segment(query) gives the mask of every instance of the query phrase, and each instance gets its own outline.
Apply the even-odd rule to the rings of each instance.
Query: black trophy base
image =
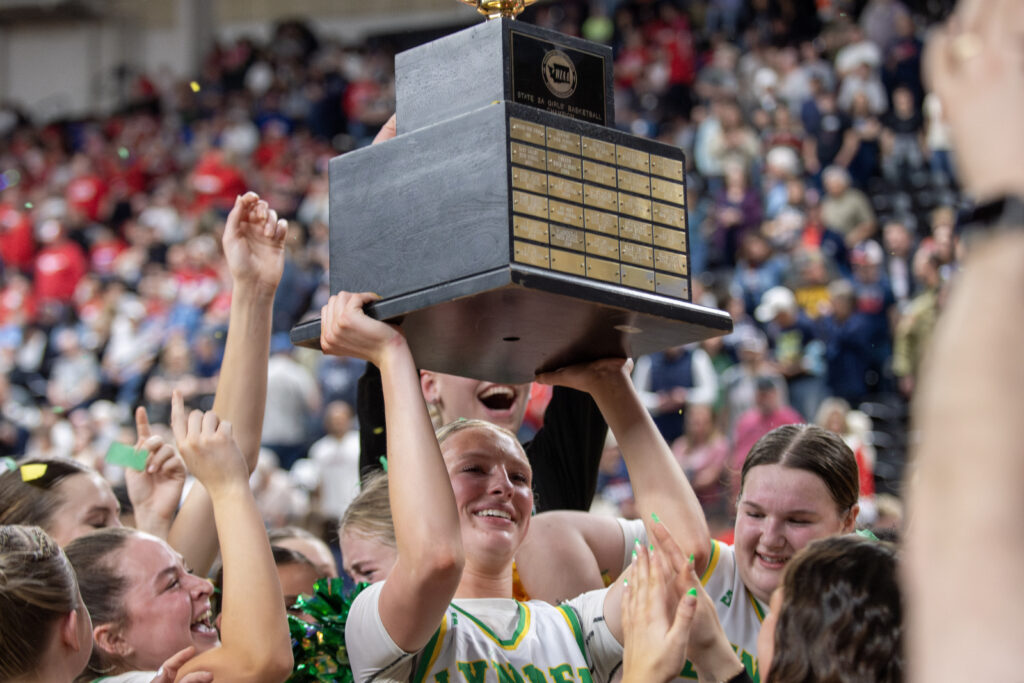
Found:
[[[634,357],[730,332],[733,324],[728,313],[652,294],[591,282],[585,283],[545,270],[515,265],[373,303],[366,311],[375,318],[399,324],[410,343],[418,368],[501,383],[522,383],[532,380],[536,373],[607,357]],[[291,337],[294,344],[319,349],[320,319],[304,322],[292,330]]]

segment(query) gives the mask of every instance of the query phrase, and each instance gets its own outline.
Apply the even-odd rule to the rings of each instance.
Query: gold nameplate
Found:
[[[545,145],[545,126],[512,117],[510,117],[510,137],[541,146]]]
[[[585,185],[584,192],[584,203],[588,206],[592,206],[609,211],[616,211],[617,205],[617,192],[596,186],[589,185]]]
[[[579,206],[565,203],[552,199],[549,201],[550,220],[567,224],[579,228],[583,228],[584,223],[583,214],[583,208]]]
[[[618,263],[590,257],[588,255],[586,262],[587,277],[618,284],[620,280],[620,267]]]
[[[548,218],[548,198],[513,190],[513,211],[534,216],[545,219]]]
[[[514,258],[517,262],[547,269],[550,265],[548,252],[548,248],[543,246],[528,243],[514,240]]]
[[[651,194],[651,184],[648,176],[635,173],[622,169],[618,169],[618,185],[619,189],[647,196]]]
[[[660,273],[655,273],[655,291],[660,294],[686,300],[689,300],[689,287],[686,279],[667,275]]]
[[[653,248],[643,245],[624,241],[619,244],[622,261],[649,268],[653,268],[654,264],[653,253]]]
[[[625,214],[642,219],[650,220],[651,216],[651,204],[650,200],[622,193],[619,193],[619,212]]]
[[[520,143],[516,142],[511,142],[511,157],[513,163],[532,168],[541,171],[545,171],[547,167],[546,162],[546,154],[544,150]]]
[[[547,147],[578,155],[580,154],[580,135],[556,129],[549,126],[547,129]]]
[[[586,249],[587,253],[605,258],[619,260],[619,240],[591,233],[587,233],[585,237]]]
[[[575,178],[581,178],[581,162],[579,158],[573,157],[553,151],[548,151],[547,156],[547,171]]]
[[[668,158],[652,154],[650,157],[650,170],[651,174],[660,176],[680,182],[684,181],[683,166],[681,161]]]
[[[647,174],[650,172],[649,163],[649,154],[645,152],[618,145],[616,147],[618,165]]]
[[[639,221],[625,217],[620,217],[619,226],[619,236],[625,239],[629,239],[638,242],[649,244],[652,242],[652,227],[650,223]]]
[[[618,217],[614,214],[607,213],[588,208],[584,211],[585,221],[585,226],[587,230],[595,231],[614,236],[618,236]]]
[[[563,251],[552,248],[550,251],[551,265],[551,269],[578,276],[585,276],[585,258],[583,254]]]
[[[685,213],[683,209],[660,203],[654,201],[653,210],[653,219],[657,222],[681,229],[685,228]]]
[[[588,160],[583,160],[583,179],[588,182],[593,182],[612,187],[616,187],[616,170],[614,167],[601,164]]]
[[[552,196],[582,204],[583,196],[583,185],[579,182],[555,176],[549,178],[548,193]]]
[[[666,271],[681,275],[687,275],[687,262],[685,255],[666,251],[659,249],[655,249],[655,268],[662,271]]]
[[[621,283],[624,285],[652,292],[655,290],[655,276],[653,271],[625,264],[621,264]]]
[[[538,194],[548,194],[548,180],[546,174],[535,171],[513,167],[512,172],[512,184],[514,188],[526,190]]]
[[[544,243],[548,243],[548,224],[544,222],[517,215],[513,215],[513,232],[516,237]]]
[[[610,164],[615,164],[615,145],[611,143],[606,142],[587,137],[582,137],[582,155],[587,158],[594,159]]]
[[[655,245],[664,248],[682,252],[686,252],[686,233],[682,230],[668,228],[655,225],[653,233],[653,240]]]
[[[584,252],[584,235],[582,231],[555,225],[550,225],[550,244],[554,247],[559,247],[573,251]]]
[[[685,190],[683,185],[679,183],[675,183],[657,178],[653,177],[650,180],[651,194],[654,198],[669,202],[683,206],[685,205]]]

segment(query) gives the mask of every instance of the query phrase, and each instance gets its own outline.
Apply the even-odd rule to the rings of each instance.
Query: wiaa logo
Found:
[[[546,53],[541,64],[542,77],[546,86],[551,93],[560,98],[567,98],[573,94],[577,86],[577,71],[571,59],[562,51],[555,49]]]

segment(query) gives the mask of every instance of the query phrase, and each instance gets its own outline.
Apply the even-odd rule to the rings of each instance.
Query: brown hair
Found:
[[[796,555],[786,568],[782,581],[783,601],[775,631],[775,652],[765,683],[900,683],[903,679],[902,603],[897,574],[897,555],[892,545],[851,535],[844,535],[814,541]]]
[[[816,425],[806,424],[789,424],[774,429],[757,441],[746,457],[741,470],[740,491],[741,495],[749,471],[756,466],[774,464],[807,471],[819,477],[826,486],[840,513],[845,513],[857,503],[859,495],[859,477],[855,455],[841,437]]]
[[[57,508],[64,502],[64,498],[58,490],[58,485],[67,478],[75,475],[92,473],[93,470],[73,460],[64,458],[33,458],[18,461],[18,468],[0,473],[0,524],[8,525],[12,524],[38,526],[45,530],[52,529],[53,516]],[[28,465],[45,465],[46,469],[43,475],[28,482],[23,481],[21,467]]]
[[[105,624],[116,624],[123,625],[126,621],[126,611],[123,600],[128,581],[118,570],[115,555],[123,549],[128,540],[141,533],[134,529],[123,527],[112,527],[91,532],[74,540],[66,546],[65,552],[79,579],[82,598],[91,616],[94,627]],[[77,680],[88,680],[126,670],[126,663],[120,658],[94,644],[93,650],[86,668]]]
[[[78,607],[78,589],[74,571],[56,543],[38,526],[4,525],[0,527],[0,680],[12,680],[34,671],[50,641],[50,636],[57,621]]]

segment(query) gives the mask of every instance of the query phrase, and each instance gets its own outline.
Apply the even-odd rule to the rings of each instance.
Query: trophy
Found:
[[[517,21],[513,17],[533,0],[465,0],[493,19],[396,55],[397,137],[335,158],[330,161],[330,290],[374,291],[382,298],[366,307],[369,316],[400,324],[419,368],[504,383],[528,382],[538,372],[605,357],[636,356],[730,332],[733,323],[727,313],[691,303],[684,160],[680,149],[614,129],[611,48]],[[299,324],[291,333],[296,345],[319,346],[320,320]]]

